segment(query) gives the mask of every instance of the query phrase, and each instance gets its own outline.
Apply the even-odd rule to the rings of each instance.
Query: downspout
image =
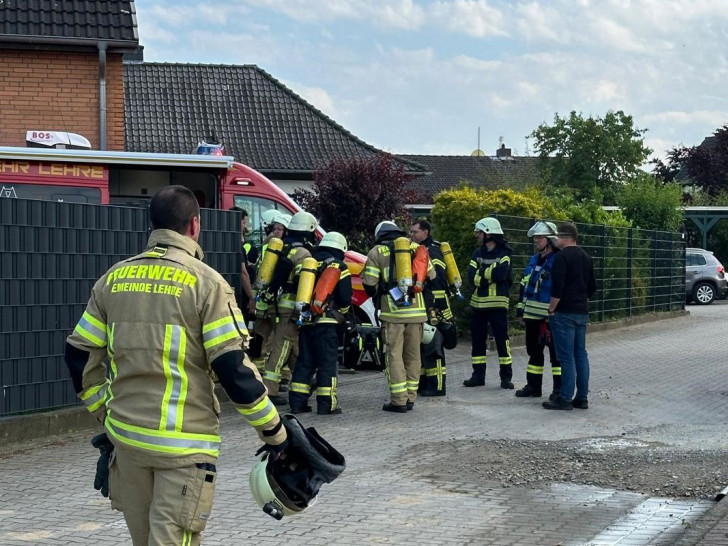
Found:
[[[106,100],[106,65],[107,59],[106,54],[107,50],[107,46],[106,42],[98,42],[97,46],[99,53],[99,122],[100,150],[106,150],[107,145],[106,142],[107,115]]]

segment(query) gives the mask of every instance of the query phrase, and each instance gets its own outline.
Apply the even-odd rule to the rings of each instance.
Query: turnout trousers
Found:
[[[422,396],[442,396],[446,395],[446,363],[444,353],[442,355],[437,353],[426,354],[421,350],[421,359],[422,365],[418,392]]]
[[[510,382],[512,378],[512,361],[508,331],[508,308],[480,309],[473,308],[471,324],[472,348],[471,352],[473,372],[473,377],[484,379],[486,370],[486,360],[488,329],[489,325],[493,334],[498,355],[500,382]]]
[[[549,328],[548,322],[544,319],[539,320],[535,319],[524,319],[526,326],[526,331],[525,336],[527,353],[529,357],[527,369],[527,384],[533,388],[536,392],[541,392],[542,388],[545,358],[544,355],[544,348],[548,348],[550,362],[553,379],[553,392],[558,392],[561,387],[561,368],[556,353],[553,337]]]
[[[299,332],[299,352],[293,373],[289,391],[289,403],[292,411],[302,411],[307,405],[312,389],[315,374],[317,410],[319,414],[329,413],[338,407],[337,388],[338,354],[338,325],[333,323],[324,324],[302,327]]]
[[[420,348],[423,331],[423,323],[399,323],[383,322],[383,332],[385,347],[385,358],[386,362],[385,371],[388,382],[392,404],[398,406],[404,406],[407,402],[414,403],[416,399],[420,376],[421,367]]]
[[[260,371],[264,371],[266,362],[271,350],[272,335],[275,327],[275,319],[268,317],[256,319],[254,326],[254,336],[262,338],[256,341],[260,346],[260,352],[252,361]]]
[[[279,316],[273,332],[271,346],[271,351],[266,362],[263,378],[263,382],[268,390],[269,395],[274,396],[278,395],[279,391],[281,378],[284,376],[284,367],[288,366],[291,371],[293,371],[298,356],[299,348],[298,338],[299,332],[299,326],[291,319],[290,315]]]
[[[117,446],[112,455],[109,468],[109,492],[112,508],[123,512],[134,546],[199,545],[213,505],[213,496],[217,477],[214,457],[202,454],[183,457],[162,457],[129,448]]]

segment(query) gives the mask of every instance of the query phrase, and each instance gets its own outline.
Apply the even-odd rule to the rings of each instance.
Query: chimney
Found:
[[[500,148],[496,150],[496,157],[498,158],[511,157],[511,149],[505,147],[505,144],[501,144]]]

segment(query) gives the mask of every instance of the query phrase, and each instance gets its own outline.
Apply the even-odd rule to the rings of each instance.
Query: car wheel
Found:
[[[693,290],[693,301],[700,305],[706,305],[710,304],[714,301],[716,294],[715,288],[709,283],[698,283]]]

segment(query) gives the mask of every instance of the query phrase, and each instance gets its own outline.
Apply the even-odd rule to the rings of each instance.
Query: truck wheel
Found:
[[[702,282],[695,285],[693,292],[693,301],[700,305],[706,305],[711,304],[714,300],[716,296],[716,291],[712,284],[706,282]]]

